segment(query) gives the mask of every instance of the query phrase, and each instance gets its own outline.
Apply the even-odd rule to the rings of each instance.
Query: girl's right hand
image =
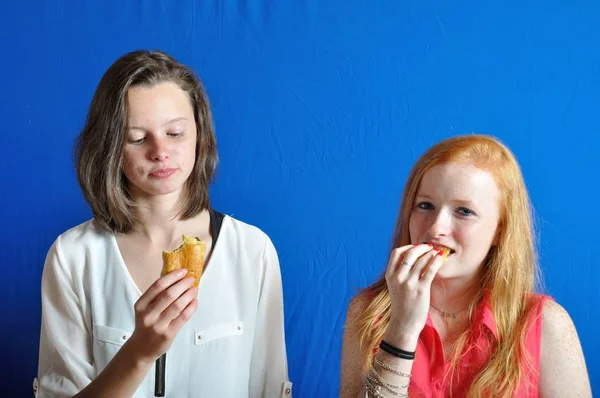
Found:
[[[139,298],[134,307],[135,311],[135,329],[128,342],[132,347],[132,351],[138,353],[138,359],[151,364],[169,349],[182,326],[190,319],[197,308],[197,288],[193,288],[194,278],[184,278],[188,270],[179,270],[170,273],[160,278]]]
[[[414,351],[420,334],[426,323],[430,305],[430,293],[432,281],[445,260],[441,252],[426,244],[410,245],[397,248],[392,251],[385,276],[391,300],[391,313],[390,322],[384,336],[385,341],[403,350]]]

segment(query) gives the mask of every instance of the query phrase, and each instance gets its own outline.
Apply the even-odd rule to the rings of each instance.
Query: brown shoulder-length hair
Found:
[[[138,50],[123,55],[110,66],[101,79],[91,102],[85,125],[75,143],[75,157],[77,177],[85,198],[90,205],[96,222],[105,228],[115,233],[128,233],[137,220],[132,210],[134,205],[128,190],[128,182],[122,170],[125,133],[128,116],[128,90],[135,86],[151,87],[164,82],[173,82],[188,94],[194,113],[197,133],[196,156],[195,166],[187,182],[180,212],[181,219],[191,218],[210,206],[208,186],[212,179],[218,162],[215,134],[208,100],[200,80],[190,68],[180,63],[166,53],[159,51]]]
[[[532,363],[525,346],[525,341],[531,320],[536,313],[528,297],[543,288],[537,258],[533,211],[521,170],[513,153],[495,137],[473,134],[449,138],[434,145],[421,156],[412,169],[406,183],[392,240],[392,248],[410,244],[409,222],[421,181],[426,172],[435,166],[452,162],[465,162],[492,173],[500,192],[500,220],[497,230],[498,244],[491,248],[484,263],[478,292],[468,311],[469,320],[472,321],[476,307],[487,291],[497,328],[498,342],[494,347],[490,356],[466,392],[461,392],[467,397],[511,397],[522,383],[526,383],[527,368],[531,369]],[[384,275],[372,285],[359,293],[367,302],[366,307],[352,326],[358,330],[361,346],[366,347],[366,356],[360,360],[364,372],[369,368],[374,352],[390,322],[391,300]],[[453,348],[449,378],[453,382],[452,375],[458,366],[470,331],[466,330],[457,340]]]

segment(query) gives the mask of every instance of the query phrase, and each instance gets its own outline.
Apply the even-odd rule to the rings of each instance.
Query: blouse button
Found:
[[[291,390],[290,388],[286,388],[285,391],[285,395],[290,395],[291,391]]]
[[[126,334],[125,336],[124,334],[122,337],[123,340],[126,340],[127,338]]]
[[[436,389],[439,389],[437,390],[441,389],[442,386],[440,382],[437,382],[435,385]]]

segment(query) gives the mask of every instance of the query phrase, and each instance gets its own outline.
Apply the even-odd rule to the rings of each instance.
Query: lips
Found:
[[[156,169],[152,171],[149,175],[154,178],[167,178],[174,174],[177,170],[178,169],[172,168],[163,168],[159,169]]]

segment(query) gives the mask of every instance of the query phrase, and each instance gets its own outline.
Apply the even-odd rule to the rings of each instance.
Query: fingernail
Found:
[[[185,276],[183,275],[187,274],[188,270],[184,268],[179,270],[179,275],[181,276]]]

